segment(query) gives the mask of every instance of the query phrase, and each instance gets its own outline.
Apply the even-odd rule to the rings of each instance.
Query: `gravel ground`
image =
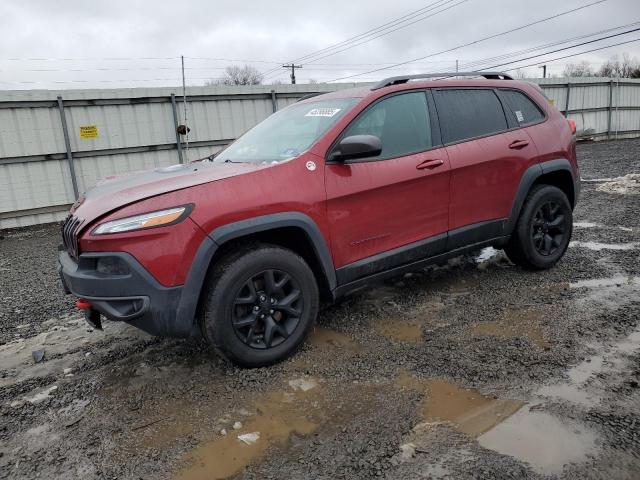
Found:
[[[54,266],[59,233],[56,225],[0,232],[0,269],[3,286],[0,301],[0,478],[244,478],[248,479],[419,478],[639,478],[640,446],[640,195],[604,193],[597,182],[585,182],[575,217],[574,242],[563,259],[553,270],[531,273],[512,266],[498,250],[456,259],[445,265],[391,280],[368,292],[324,309],[311,340],[292,359],[268,369],[240,370],[222,361],[202,343],[154,338],[125,325],[107,322],[104,332],[89,331],[60,290]],[[640,139],[578,145],[581,173],[584,179],[610,178],[640,172]],[[35,364],[30,352],[45,348],[45,361]],[[237,436],[259,433],[256,443],[242,443]]]

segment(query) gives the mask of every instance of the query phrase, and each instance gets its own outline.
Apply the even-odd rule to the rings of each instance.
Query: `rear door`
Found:
[[[459,88],[433,90],[443,138],[451,165],[451,200],[449,212],[450,231],[446,249],[451,249],[501,236],[503,232],[504,219],[508,217],[522,174],[531,165],[536,162],[537,150],[526,131],[517,127],[512,115],[493,88]]]
[[[382,153],[375,157],[334,163],[328,162],[325,171],[328,213],[334,262],[338,269],[339,282],[344,283],[404,263],[444,251],[448,226],[449,180],[449,163],[445,149],[441,145],[437,125],[432,123],[428,107],[429,97],[425,91],[411,91],[391,95],[378,100],[356,117],[337,140],[353,135],[374,135],[381,139]],[[416,243],[430,237],[429,241]]]

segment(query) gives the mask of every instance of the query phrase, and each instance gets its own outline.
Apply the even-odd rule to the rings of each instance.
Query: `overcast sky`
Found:
[[[0,89],[63,88],[107,88],[148,86],[174,86],[180,83],[180,56],[185,55],[187,85],[202,85],[207,79],[219,77],[227,65],[248,63],[263,72],[275,69],[264,83],[280,80],[289,83],[288,72],[280,67],[282,63],[308,55],[433,4],[414,24],[342,52],[319,59],[300,60],[303,66],[297,73],[298,83],[333,80],[429,55],[590,3],[597,0],[439,0],[374,1],[370,0],[261,1],[193,0],[180,2],[128,0],[6,0],[1,3]],[[640,21],[640,0],[607,0],[602,3],[516,32],[398,67],[357,76],[347,81],[371,80],[404,73],[453,70],[457,59],[462,70],[468,63],[548,44]],[[567,62],[589,61],[596,70],[609,56],[626,52],[640,60],[639,41],[571,58],[547,63],[550,74],[560,74]],[[639,31],[599,42],[502,67],[508,69],[611,44],[640,38]],[[569,43],[521,54],[506,61],[564,47]],[[540,68],[530,67],[525,70],[530,75],[540,76]]]

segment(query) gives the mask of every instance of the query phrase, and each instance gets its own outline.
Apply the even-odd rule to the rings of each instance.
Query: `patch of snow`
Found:
[[[55,385],[54,385],[36,394],[31,397],[25,397],[24,399],[28,402],[32,404],[37,404],[42,402],[50,398],[51,394],[59,388]]]
[[[578,247],[585,248],[596,251],[605,250],[613,250],[624,251],[633,250],[638,248],[638,243],[634,242],[626,243],[614,244],[604,243],[585,241],[573,241],[568,245],[571,247]]]
[[[626,195],[636,195],[640,194],[640,174],[631,173],[624,176],[615,178],[603,183],[596,188],[597,191],[607,193]]]

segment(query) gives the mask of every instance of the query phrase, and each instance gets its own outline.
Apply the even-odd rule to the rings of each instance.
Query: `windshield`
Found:
[[[342,98],[299,104],[294,104],[275,113],[248,131],[216,156],[214,162],[279,162],[296,157],[306,150],[359,100],[358,98]]]

